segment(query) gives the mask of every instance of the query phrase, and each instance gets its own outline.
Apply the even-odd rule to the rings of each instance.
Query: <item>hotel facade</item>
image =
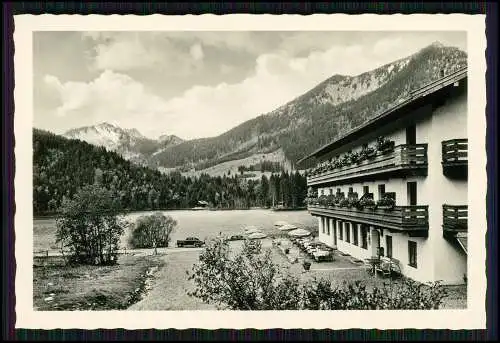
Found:
[[[300,161],[315,160],[315,166],[307,171],[308,197],[308,211],[317,218],[319,227],[319,241],[361,260],[383,256],[398,262],[402,274],[419,282],[441,281],[445,284],[460,284],[467,281],[467,181],[468,175],[467,150],[467,68],[446,75],[441,75],[438,80],[412,92],[392,108],[377,116],[338,139],[322,147]]]

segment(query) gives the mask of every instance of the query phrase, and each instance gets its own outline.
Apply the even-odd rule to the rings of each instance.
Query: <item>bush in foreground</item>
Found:
[[[188,278],[195,283],[195,289],[189,295],[199,298],[205,302],[235,310],[364,310],[387,309],[437,309],[446,295],[445,289],[438,283],[433,283],[427,286],[405,278],[401,284],[386,285],[368,290],[364,282],[356,281],[335,286],[327,279],[314,279],[302,285],[297,277],[290,274],[272,261],[269,250],[263,252],[259,241],[244,241],[243,250],[232,257],[228,242],[221,237],[208,242],[200,257],[199,263],[195,264]]]

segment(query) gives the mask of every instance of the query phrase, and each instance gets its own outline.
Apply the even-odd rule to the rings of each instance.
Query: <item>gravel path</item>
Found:
[[[156,275],[150,291],[142,300],[128,308],[128,310],[148,310],[152,311],[161,310],[216,310],[215,306],[206,304],[200,300],[187,295],[187,291],[191,290],[192,284],[187,278],[186,270],[191,270],[192,265],[196,263],[201,249],[169,249],[164,257],[166,265],[158,271]]]

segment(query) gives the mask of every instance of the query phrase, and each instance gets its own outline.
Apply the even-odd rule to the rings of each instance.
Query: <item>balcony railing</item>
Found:
[[[405,145],[397,145],[393,151],[385,153],[378,152],[376,156],[364,160],[341,168],[337,168],[319,173],[309,175],[307,178],[308,185],[312,185],[345,180],[364,178],[380,174],[396,173],[402,176],[421,174],[426,175],[427,171],[427,144]]]
[[[443,231],[453,233],[458,232],[467,232],[468,222],[468,205],[451,205],[443,204]]]
[[[390,210],[382,209],[362,209],[333,206],[326,206],[315,204],[308,205],[309,212],[313,215],[322,215],[332,217],[337,219],[372,225],[395,230],[406,231],[427,231],[429,227],[428,220],[428,206],[396,206]]]
[[[468,153],[468,139],[451,139],[453,140],[442,141],[442,160],[443,172],[446,176],[453,177],[467,177]]]

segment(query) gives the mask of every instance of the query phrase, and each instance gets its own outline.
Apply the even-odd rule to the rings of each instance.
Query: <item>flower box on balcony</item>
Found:
[[[375,201],[373,199],[369,198],[362,198],[359,203],[360,207],[368,209],[375,209],[376,205]]]
[[[356,199],[349,199],[348,202],[348,207],[353,207],[351,208],[357,207],[359,201]]]
[[[349,203],[348,199],[344,198],[341,201],[340,199],[339,206],[342,207],[348,207],[349,205]]]
[[[361,163],[362,162],[362,158],[360,153],[354,152],[349,155],[349,159],[351,164],[357,163]]]
[[[395,144],[395,142],[382,137],[379,137],[377,140],[377,150],[381,152],[383,154],[385,154],[394,150]]]
[[[366,158],[366,159],[370,159],[374,158],[377,154],[377,152],[374,148],[370,147],[367,147],[363,152]]]
[[[390,210],[394,209],[395,203],[394,199],[387,197],[385,197],[377,201],[377,209]]]

